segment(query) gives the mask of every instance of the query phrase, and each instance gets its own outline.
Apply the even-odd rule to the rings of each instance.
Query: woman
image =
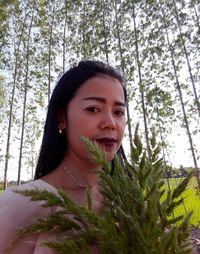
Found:
[[[81,139],[83,136],[98,144],[106,153],[108,160],[112,161],[116,153],[119,151],[124,133],[125,125],[125,114],[126,92],[123,83],[123,78],[111,67],[101,62],[95,61],[82,61],[63,75],[54,90],[49,105],[43,139],[34,181],[19,187],[21,189],[30,189],[34,188],[45,189],[54,192],[58,189],[63,189],[78,204],[86,204],[86,189],[90,188],[93,201],[93,210],[99,211],[101,203],[101,196],[98,190],[98,175],[95,173],[98,168],[90,159],[90,157]],[[45,239],[55,239],[56,236],[49,235],[46,233],[41,233],[28,238],[23,239],[17,242],[14,247],[5,252],[6,247],[15,235],[18,229],[28,224],[35,222],[38,217],[46,216],[52,209],[41,208],[41,202],[31,202],[28,198],[8,190],[0,197],[0,253],[25,253],[27,254],[38,253],[48,254],[53,253],[50,249],[39,246],[38,242]]]

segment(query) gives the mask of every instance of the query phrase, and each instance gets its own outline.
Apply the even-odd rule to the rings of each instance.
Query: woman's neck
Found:
[[[88,163],[85,164],[77,162],[73,162],[69,160],[63,160],[63,161],[60,165],[60,170],[64,169],[63,170],[67,178],[68,178],[73,182],[78,185],[93,186],[97,186],[98,184],[99,177],[97,172],[98,168],[95,164],[92,165]]]
[[[98,185],[99,177],[97,172],[100,168],[98,166],[87,160],[79,160],[75,158],[67,156],[65,156],[63,160],[56,169],[47,175],[42,178],[45,181],[52,185],[58,189],[60,188],[65,189],[83,189],[87,187],[98,187]]]

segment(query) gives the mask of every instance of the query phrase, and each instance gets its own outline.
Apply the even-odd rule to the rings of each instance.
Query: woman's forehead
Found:
[[[93,96],[108,96],[119,97],[123,99],[124,102],[124,93],[122,85],[122,83],[116,79],[106,75],[99,75],[85,81],[79,88],[76,93],[76,96],[82,97],[90,95]]]

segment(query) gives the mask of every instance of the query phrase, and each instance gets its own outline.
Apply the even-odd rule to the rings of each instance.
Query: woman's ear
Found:
[[[64,110],[60,110],[58,113],[57,117],[58,121],[58,129],[61,130],[66,129],[66,120],[65,111]]]

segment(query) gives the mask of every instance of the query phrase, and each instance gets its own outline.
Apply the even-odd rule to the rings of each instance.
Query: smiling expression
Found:
[[[88,160],[88,155],[81,139],[82,136],[86,137],[95,142],[106,152],[108,160],[112,160],[114,157],[121,144],[124,133],[125,125],[125,101],[123,88],[121,83],[115,79],[105,75],[99,75],[84,82],[68,105],[65,115],[59,124],[59,128],[66,129],[67,137],[67,157],[74,156],[80,160]]]

